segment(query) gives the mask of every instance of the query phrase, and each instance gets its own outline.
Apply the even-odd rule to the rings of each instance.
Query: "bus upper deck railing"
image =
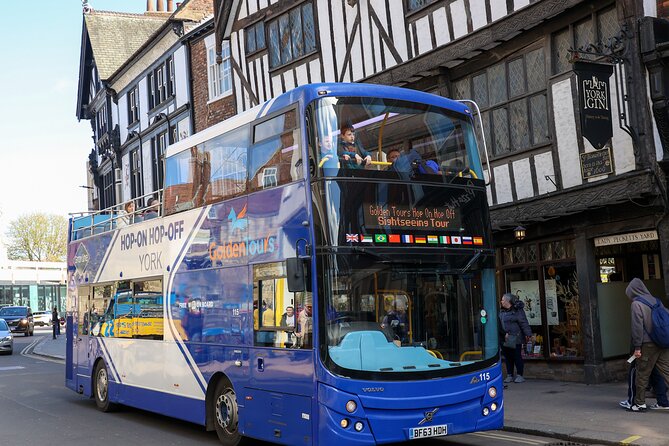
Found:
[[[163,215],[162,203],[163,189],[120,203],[102,210],[89,211],[69,214],[71,222],[69,241],[77,240],[94,235],[101,234]],[[134,211],[128,212],[126,211],[128,203],[133,203],[135,207]],[[158,203],[149,207],[148,201],[154,198]],[[141,203],[146,204],[142,207],[138,208],[136,203]]]

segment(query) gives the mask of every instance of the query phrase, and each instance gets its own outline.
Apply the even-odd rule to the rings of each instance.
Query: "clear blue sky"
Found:
[[[81,0],[41,0],[25,1],[2,1],[3,25],[0,29],[0,55],[3,67],[0,71],[0,84],[2,88],[0,114],[0,238],[5,234],[8,223],[20,215],[32,212],[47,212],[65,216],[70,212],[87,210],[86,190],[78,186],[86,184],[85,162],[93,146],[91,126],[88,121],[78,122],[75,114],[83,17]],[[97,10],[144,13],[147,0],[90,0],[89,4]]]

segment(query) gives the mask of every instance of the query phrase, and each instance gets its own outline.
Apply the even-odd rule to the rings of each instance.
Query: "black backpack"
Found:
[[[656,298],[656,303],[652,304],[642,297],[636,297],[639,301],[651,308],[652,330],[648,333],[653,342],[658,346],[662,348],[669,348],[669,311],[665,308],[660,300]]]

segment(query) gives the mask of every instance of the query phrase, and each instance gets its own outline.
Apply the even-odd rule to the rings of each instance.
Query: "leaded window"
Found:
[[[407,0],[406,3],[408,12],[412,12],[420,9],[430,4],[435,2],[437,0]]]
[[[154,191],[161,189],[164,183],[164,165],[165,153],[168,143],[168,131],[163,131],[151,140],[152,146],[153,177]]]
[[[457,99],[473,98],[481,108],[484,134],[491,147],[493,155],[500,156],[541,145],[549,141],[549,133],[546,85],[547,80],[544,48],[536,48],[498,63],[469,77],[454,81],[452,87],[452,96]]]
[[[316,50],[316,37],[313,13],[313,5],[310,3],[305,3],[283,14],[268,24],[270,68],[275,68],[292,62]]]
[[[249,54],[264,50],[266,48],[265,35],[265,27],[263,22],[259,22],[245,29],[246,43],[246,53]]]

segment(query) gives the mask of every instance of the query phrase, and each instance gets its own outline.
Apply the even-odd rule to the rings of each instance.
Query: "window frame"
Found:
[[[139,121],[139,90],[137,85],[133,86],[127,94],[128,108],[128,126],[131,126],[135,124]]]
[[[265,22],[259,21],[255,23],[246,27],[244,31],[245,35],[245,45],[246,55],[249,56],[255,55],[262,52],[267,51],[267,38],[266,31]],[[253,30],[254,36],[254,49],[250,51],[248,44],[249,43],[248,36],[250,30]],[[258,37],[259,33],[257,32],[261,29],[263,38],[262,43],[262,47],[258,45],[259,40]]]
[[[309,57],[319,52],[319,41],[317,25],[317,12],[312,1],[308,1],[299,4],[283,12],[265,23],[265,46],[268,53],[268,57],[269,71],[271,72],[282,69],[292,64]],[[293,50],[296,44],[292,41],[294,36],[292,32],[289,33],[290,45],[281,45],[281,28],[280,23],[283,18],[288,21],[288,28],[290,29],[291,14],[298,8],[300,12],[301,34],[303,54],[294,57]],[[305,39],[305,24],[303,12],[306,5],[311,5],[311,16],[314,27],[314,34],[313,49],[307,51]],[[271,43],[272,30],[271,29],[275,23],[279,40],[278,51],[278,63],[274,65],[273,58],[274,55]],[[283,51],[284,46],[290,49],[290,56],[285,61]]]
[[[142,164],[141,147],[138,146],[130,151],[129,153],[131,197],[135,199],[143,196],[143,185]]]
[[[215,44],[205,44],[207,62],[207,74],[208,96],[208,103],[213,102],[225,97],[232,95],[233,88],[231,51],[229,42],[224,40],[222,43],[222,60],[219,65],[216,60]],[[226,78],[229,79],[227,83],[230,87],[224,91],[226,83]]]

